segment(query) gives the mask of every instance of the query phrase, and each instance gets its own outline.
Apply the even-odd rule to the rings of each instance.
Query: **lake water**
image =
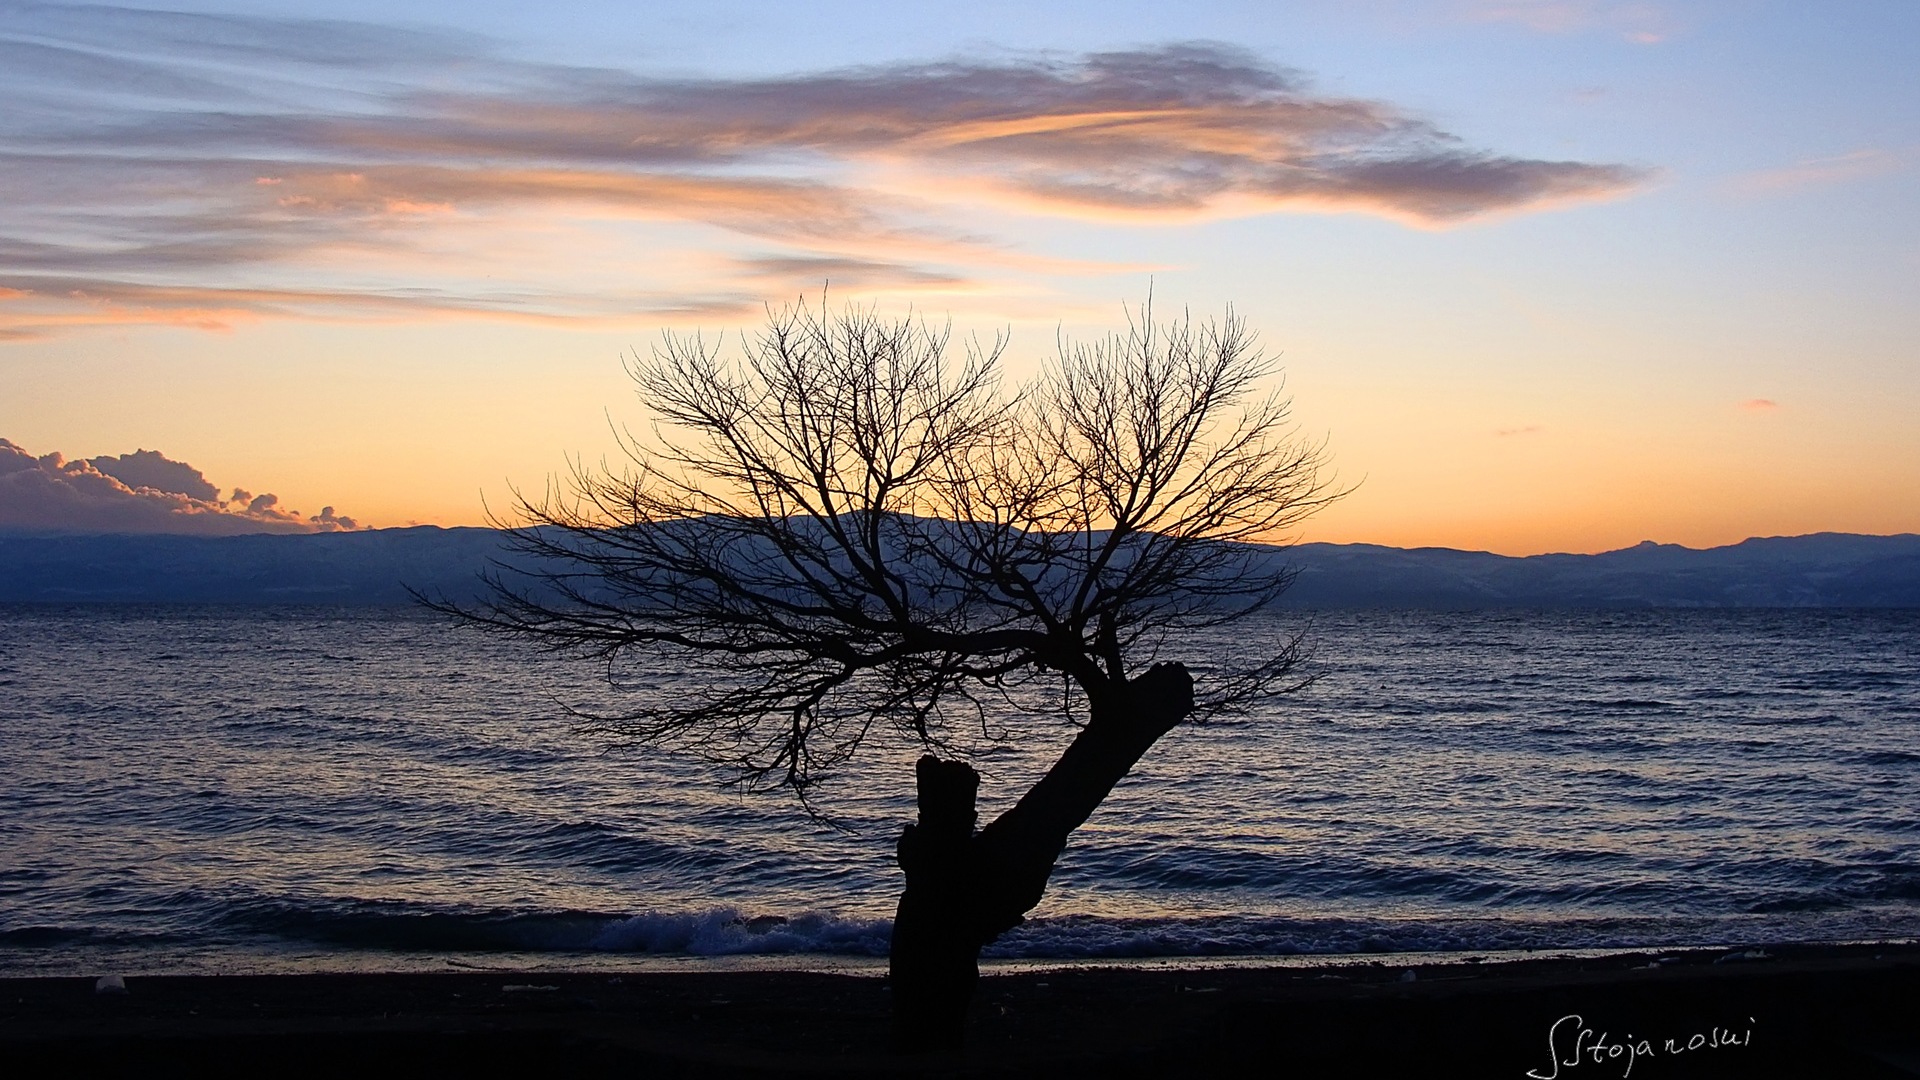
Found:
[[[743,793],[701,764],[662,753],[613,750],[575,729],[562,706],[607,704],[596,672],[409,611],[185,608],[0,608],[0,973],[179,972],[498,966],[851,963],[884,955],[899,879],[892,843],[911,812],[913,746],[879,743],[821,797],[840,830],[821,826],[781,792]],[[1920,937],[1920,612],[1815,611],[1324,613],[1310,617],[1317,683],[1249,717],[1177,729],[1157,746],[1071,843],[1034,918],[989,949],[990,957],[1040,959],[1269,956],[1732,945]],[[1072,735],[1061,720],[1011,716],[1021,744],[981,754],[983,821],[1016,798]],[[1170,644],[1167,655],[1202,665],[1302,625],[1309,616],[1284,614],[1224,636]],[[652,692],[672,693],[677,675],[660,672]]]

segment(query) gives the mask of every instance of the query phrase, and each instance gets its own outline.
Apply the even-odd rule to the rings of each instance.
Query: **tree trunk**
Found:
[[[896,849],[907,882],[897,909],[890,946],[890,982],[893,1000],[894,1040],[897,1049],[913,1052],[958,1048],[962,1042],[967,1008],[978,976],[977,957],[984,940],[979,937],[974,914],[977,861],[973,836],[978,775],[968,764],[925,756],[917,762],[919,823],[906,825]]]
[[[959,1048],[963,1040],[966,1014],[978,976],[979,950],[1022,920],[1041,898],[1050,873],[1071,832],[1083,823],[1153,743],[1193,710],[1192,679],[1183,664],[1158,664],[1143,675],[1092,696],[1089,721],[1050,770],[1015,806],[975,834],[978,774],[967,764],[924,756],[917,763],[919,822],[905,827],[896,851],[907,881],[894,922],[890,961],[896,1048],[911,1052]]]

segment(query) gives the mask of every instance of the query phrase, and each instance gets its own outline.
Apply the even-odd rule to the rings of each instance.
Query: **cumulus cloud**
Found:
[[[164,533],[202,535],[229,535],[265,532],[288,533],[353,530],[358,523],[326,506],[319,515],[304,518],[296,511],[281,509],[274,494],[255,495],[236,488],[231,499],[223,500],[199,470],[154,451],[139,450],[131,454],[70,461],[57,452],[36,456],[8,440],[0,437],[0,531],[43,533]]]
[[[613,287],[633,261],[606,255],[603,275],[583,253],[506,251],[513,226],[562,220],[695,224],[755,249],[718,261],[710,288],[676,283],[683,304],[725,312],[749,307],[766,270],[815,262],[851,266],[870,287],[946,288],[1005,263],[1011,241],[978,233],[980,205],[1136,222],[1278,211],[1375,214],[1430,228],[1631,191],[1645,174],[1624,165],[1538,159],[1479,148],[1390,103],[1325,94],[1303,75],[1233,46],[1202,42],[1079,56],[1028,55],[877,66],[761,79],[676,78],[512,60],[474,37],[356,24],[83,7],[0,6],[0,147],[0,337],[31,337],[93,324],[166,323],[218,330],[249,318],[417,316],[594,319],[672,302]]]
[[[115,457],[99,456],[86,461],[96,470],[119,481],[130,490],[147,489],[163,493],[181,495],[197,501],[217,501],[219,489],[207,481],[200,471],[185,463],[171,460],[158,452],[141,449],[131,454],[123,454]]]
[[[318,527],[322,531],[350,531],[358,528],[358,524],[353,518],[336,515],[333,506],[325,506],[318,515],[308,518],[308,522]]]

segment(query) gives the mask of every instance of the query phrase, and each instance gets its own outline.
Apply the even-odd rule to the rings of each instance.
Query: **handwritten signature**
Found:
[[[1750,1016],[1745,1030],[1713,1026],[1705,1031],[1665,1039],[1659,1042],[1629,1034],[1616,1042],[1608,1031],[1597,1031],[1587,1026],[1580,1014],[1569,1014],[1556,1020],[1549,1030],[1548,1040],[1551,1062],[1550,1071],[1529,1070],[1525,1075],[1533,1080],[1557,1080],[1563,1068],[1571,1069],[1584,1065],[1623,1063],[1622,1079],[1630,1077],[1635,1064],[1643,1058],[1674,1057],[1705,1051],[1752,1045],[1754,1019]]]

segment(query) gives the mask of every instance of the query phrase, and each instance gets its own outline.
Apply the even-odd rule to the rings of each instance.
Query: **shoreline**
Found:
[[[1920,943],[1675,950],[1422,964],[1388,953],[1357,963],[1246,966],[1198,959],[1179,966],[986,967],[974,1002],[965,1054],[907,1059],[886,1052],[888,1001],[885,980],[869,974],[760,970],[606,971],[476,970],[411,973],[127,976],[125,994],[96,994],[91,977],[0,978],[0,1059],[44,1066],[189,1067],[206,1071],[323,1066],[375,1073],[462,1068],[616,1067],[664,1076],[950,1075],[954,1076],[1161,1075],[1446,1075],[1595,1077],[1920,1075]]]
[[[807,973],[886,979],[890,960],[884,955],[800,951],[691,953],[602,950],[568,951],[475,950],[451,952],[356,949],[229,955],[146,949],[96,953],[75,961],[10,969],[5,966],[9,951],[16,956],[39,950],[0,950],[0,983],[80,979],[116,973],[124,978],[226,978],[307,976],[421,976],[464,973],[577,975],[772,974]],[[1901,934],[1847,939],[1793,939],[1763,946],[1747,939],[1668,944],[1546,946],[1502,949],[1386,950],[1338,953],[1194,953],[1147,955],[982,956],[978,965],[983,976],[1069,970],[1116,971],[1266,970],[1494,966],[1544,961],[1596,961],[1653,956],[1715,956],[1756,948],[1794,952],[1920,947],[1920,936]]]
[[[125,978],[234,978],[308,976],[421,976],[468,973],[512,975],[539,974],[593,976],[704,974],[826,974],[885,980],[889,963],[887,956],[823,952],[653,953],[608,950],[416,952],[335,949],[308,953],[249,954],[220,961],[198,954],[161,952],[162,962],[142,966],[154,950],[130,950],[120,958],[111,953],[49,969],[0,969],[0,983],[55,981],[118,974]],[[1038,956],[983,956],[978,963],[982,976],[1070,970],[1121,971],[1265,970],[1493,966],[1549,961],[1606,961],[1616,958],[1715,956],[1752,949],[1785,950],[1798,955],[1813,951],[1920,948],[1920,936],[1898,935],[1877,938],[1795,940],[1763,945],[1744,940],[1663,945],[1555,946],[1499,949],[1391,950],[1339,953],[1290,953]]]

